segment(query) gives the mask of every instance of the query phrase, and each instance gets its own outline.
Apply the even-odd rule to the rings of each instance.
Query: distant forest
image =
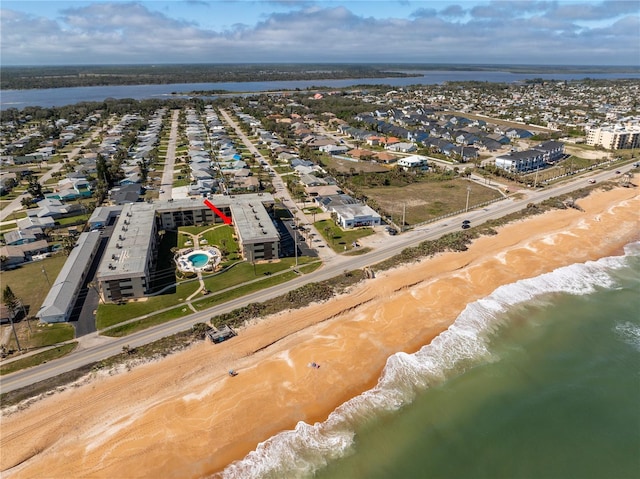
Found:
[[[3,67],[0,82],[0,89],[64,88],[68,87],[192,83],[245,82],[257,81],[308,80],[399,77],[410,77],[418,74],[387,70],[379,65],[322,64],[172,64],[170,65],[122,65]]]
[[[454,71],[507,71],[515,73],[640,73],[640,68],[636,66],[621,67],[597,66],[557,66],[511,65],[431,64],[161,64],[159,65],[99,65],[77,66],[3,66],[0,81],[0,89],[29,89],[98,86],[195,83],[307,80],[404,77],[421,76],[423,71],[433,70]]]

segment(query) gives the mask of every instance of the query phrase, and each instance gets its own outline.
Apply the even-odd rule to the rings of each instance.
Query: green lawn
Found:
[[[193,303],[194,307],[200,311],[236,298],[244,296],[250,293],[289,281],[298,276],[292,270],[282,274],[274,276],[268,276],[256,283],[246,284],[232,290],[223,293],[210,295],[197,302]]]
[[[0,225],[0,233],[4,233],[9,231],[17,229],[17,226],[15,222],[14,222],[11,224]]]
[[[15,328],[18,335],[20,345],[23,350],[31,350],[53,345],[75,338],[75,329],[70,323],[59,323],[49,324],[41,323],[36,319],[29,321],[23,319],[15,323]],[[7,345],[10,350],[18,351],[14,335],[12,332]]]
[[[360,228],[349,230],[343,230],[335,224],[333,220],[322,220],[316,222],[314,225],[330,246],[338,253],[353,249],[353,242],[357,242],[358,239],[371,235],[375,232],[370,228]]]
[[[228,225],[220,226],[210,230],[200,236],[200,239],[206,239],[208,245],[215,245],[219,247],[224,247],[228,253],[235,253],[239,251],[239,246],[237,241],[233,237],[233,227]]]
[[[203,248],[211,245],[220,247],[226,249],[228,253],[235,253],[239,251],[239,246],[237,242],[233,237],[233,227],[227,225],[219,224],[215,226],[210,225],[200,226],[188,226],[180,227],[179,233],[188,233],[196,235],[200,235],[199,240],[205,239],[208,242],[201,245],[189,245],[193,247],[203,246]],[[179,249],[185,247],[185,242],[192,239],[190,235],[184,234],[179,234],[178,245]]]
[[[244,264],[247,268],[243,271],[245,281],[258,278],[261,280],[254,283],[242,285],[228,292],[193,298],[193,305],[199,311],[271,286],[285,282],[294,278],[298,275],[290,267],[293,260],[279,264],[280,270],[289,269],[285,273],[277,275],[264,275],[264,271],[273,271],[267,267],[276,265],[256,265],[256,275],[254,275],[252,265]],[[192,310],[186,306],[177,307],[137,321],[119,326],[104,332],[104,336],[120,337],[191,314]],[[298,270],[305,274],[314,271],[321,266],[321,262],[316,261],[309,264],[301,264]],[[204,281],[207,287],[214,286],[213,282]],[[313,260],[310,258],[302,258],[303,262]],[[226,280],[226,273],[218,277]],[[228,283],[224,282],[224,287],[229,287]]]
[[[193,312],[189,307],[183,306],[185,307],[179,307],[154,315],[144,319],[119,326],[103,332],[102,335],[113,337],[120,337],[164,323],[187,315]]]
[[[17,269],[9,271],[2,271],[1,276],[2,289],[8,285],[16,296],[23,301],[27,310],[27,316],[33,316],[39,310],[49,290],[67,259],[63,254],[58,254],[43,260],[23,265]]]
[[[274,169],[277,172],[281,174],[286,173],[292,173],[294,170],[289,166],[275,166]]]
[[[202,225],[200,226],[182,226],[179,228],[179,232],[184,232],[195,235],[199,234],[213,227],[212,225]]]
[[[62,357],[72,352],[77,346],[78,342],[74,342],[67,344],[18,360],[0,366],[0,375],[4,375],[41,364],[54,359]]]
[[[56,222],[58,225],[63,226],[76,225],[85,223],[88,219],[89,215],[83,214],[81,215],[64,218],[59,218]]]
[[[241,284],[250,281],[277,273],[291,268],[295,263],[295,258],[283,258],[278,261],[270,263],[255,263],[255,272],[253,264],[246,262],[242,262],[222,273],[218,273],[204,279],[205,286],[209,291],[214,292]],[[298,264],[301,265],[314,261],[314,258],[304,257],[298,257]]]
[[[190,179],[186,176],[181,177],[183,178],[178,178],[178,176],[183,176],[181,175],[174,175],[173,183],[172,187],[177,187],[188,186],[190,183]]]
[[[31,348],[37,348],[52,345],[73,339],[75,335],[75,331],[73,325],[66,323],[55,323],[49,324],[39,323],[35,324],[32,321],[31,328],[33,332],[26,346],[21,341],[21,346]]]
[[[111,304],[99,304],[96,316],[97,328],[99,330],[133,318],[153,313],[153,312],[174,306],[186,300],[187,297],[194,293],[199,286],[198,281],[192,281],[187,283],[178,285],[175,293],[163,294],[156,296],[146,298],[140,301],[133,301],[123,305]]]

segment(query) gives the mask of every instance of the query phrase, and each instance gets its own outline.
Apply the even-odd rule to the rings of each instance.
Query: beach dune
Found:
[[[569,265],[619,253],[623,245],[639,239],[638,216],[640,200],[634,188],[616,188],[610,191],[599,191],[578,202],[585,211],[571,209],[554,211],[500,228],[498,235],[477,239],[466,252],[440,254],[430,259],[379,274],[338,298],[300,310],[285,312],[262,320],[240,331],[240,335],[220,345],[200,343],[181,353],[110,376],[96,378],[82,386],[60,392],[38,402],[27,409],[2,417],[0,468],[4,477],[34,478],[101,477],[204,477],[212,474],[255,449],[256,445],[281,431],[294,428],[298,421],[312,423],[325,420],[336,407],[375,385],[388,357],[399,351],[413,353],[451,325],[467,304],[488,295],[498,287]],[[229,368],[240,372],[235,378],[227,374]]]

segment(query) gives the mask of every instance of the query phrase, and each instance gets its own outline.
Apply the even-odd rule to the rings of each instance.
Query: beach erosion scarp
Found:
[[[609,191],[598,191],[578,202],[584,211],[572,209],[554,211],[500,228],[497,235],[477,239],[466,252],[440,254],[430,259],[378,274],[346,294],[325,303],[275,315],[242,330],[236,338],[216,346],[201,342],[188,350],[110,377],[102,377],[39,401],[26,410],[2,418],[0,467],[4,477],[207,477],[243,458],[258,445],[284,430],[305,429],[301,421],[311,425],[323,421],[341,405],[375,386],[390,356],[398,352],[414,353],[450,326],[469,303],[488,296],[500,286],[553,271],[558,268],[621,253],[624,245],[639,238],[638,215],[640,200],[634,188],[616,188]],[[244,461],[228,469],[227,476],[248,477],[262,467],[260,461]],[[349,430],[335,441],[350,441]],[[234,378],[227,375],[230,368],[240,373]],[[308,367],[314,361],[321,367]]]

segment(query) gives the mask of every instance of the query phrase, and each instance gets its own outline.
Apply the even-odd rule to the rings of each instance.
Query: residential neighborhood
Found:
[[[238,262],[271,265],[285,261],[325,261],[373,242],[371,238],[393,235],[457,212],[506,198],[513,191],[542,187],[565,176],[603,166],[640,146],[640,120],[634,99],[639,83],[626,81],[601,84],[556,82],[480,87],[474,83],[402,89],[347,89],[315,93],[263,94],[211,102],[195,99],[169,106],[158,102],[127,106],[119,113],[97,108],[54,120],[33,117],[47,114],[36,109],[29,115],[12,112],[14,118],[1,123],[2,180],[2,269],[7,272],[56,255],[68,255],[63,267],[48,279],[51,288],[38,306],[30,305],[28,315],[48,323],[86,321],[81,330],[94,331],[102,305],[152,296],[188,277],[176,257],[197,245],[182,238],[190,228],[220,228],[229,216],[228,239],[219,239],[223,265]],[[212,269],[197,270],[198,291],[210,291],[205,282]],[[444,184],[455,194],[446,201],[438,197],[435,187]],[[81,302],[93,297],[93,310],[84,313]],[[617,140],[603,140],[610,130],[617,132]],[[210,210],[203,200],[213,202],[220,214]]]

